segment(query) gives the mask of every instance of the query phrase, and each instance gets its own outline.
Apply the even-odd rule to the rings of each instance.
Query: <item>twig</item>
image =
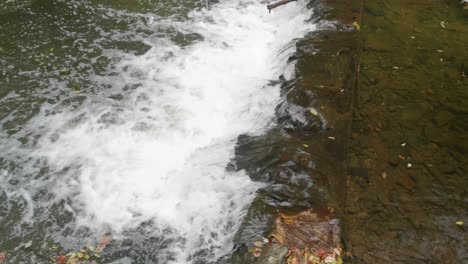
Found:
[[[291,2],[296,1],[298,0],[282,0],[280,1],[279,1],[275,3],[268,5],[267,4],[267,9],[268,9],[270,13],[271,11],[271,10],[279,6],[284,5]]]

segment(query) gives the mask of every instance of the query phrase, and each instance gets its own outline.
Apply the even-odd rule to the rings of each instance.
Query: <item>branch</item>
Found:
[[[266,6],[270,13],[271,11],[271,10],[279,6],[287,4],[294,1],[298,1],[296,0],[281,0],[277,2]]]

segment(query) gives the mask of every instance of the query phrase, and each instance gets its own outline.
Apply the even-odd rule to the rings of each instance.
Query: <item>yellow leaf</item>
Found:
[[[304,147],[308,148],[309,146],[307,144],[303,144]]]
[[[85,254],[84,257],[87,261],[90,257],[88,254]]]
[[[81,252],[79,252],[75,255],[79,258],[83,258],[84,256],[85,255]]]
[[[339,264],[343,264],[343,261],[340,255],[339,257],[338,255],[337,262],[335,263]]]
[[[360,31],[360,26],[355,20],[352,24],[356,29],[356,30]]]
[[[66,264],[75,264],[80,260],[78,258],[74,257],[73,258],[69,258]]]
[[[457,221],[456,224],[461,226],[462,225],[465,223],[462,221]]]

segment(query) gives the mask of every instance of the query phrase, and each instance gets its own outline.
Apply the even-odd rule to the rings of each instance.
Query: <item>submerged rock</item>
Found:
[[[331,214],[320,214],[313,210],[309,210],[293,215],[279,214],[275,221],[275,230],[272,235],[279,243],[284,245],[294,251],[301,251],[307,248],[313,251],[328,250],[335,248],[340,242],[340,220],[332,218]]]

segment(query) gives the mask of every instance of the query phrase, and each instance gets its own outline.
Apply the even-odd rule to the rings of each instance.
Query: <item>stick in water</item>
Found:
[[[296,1],[298,0],[282,0],[280,1],[279,1],[275,3],[268,5],[267,4],[267,9],[268,9],[270,13],[271,11],[271,10],[279,6],[284,5],[291,2]]]

